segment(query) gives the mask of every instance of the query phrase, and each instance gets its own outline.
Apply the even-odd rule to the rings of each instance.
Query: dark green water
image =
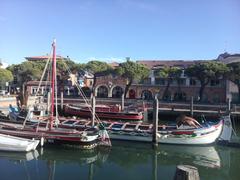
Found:
[[[85,151],[77,149],[72,149],[56,146],[45,147],[34,152],[26,153],[20,153],[0,152],[0,180],[7,180],[13,179],[24,180],[50,180],[90,179],[95,180],[99,179],[104,180],[112,179],[117,180],[130,180],[135,179],[139,180],[160,179],[166,180],[173,179],[176,166],[180,164],[186,164],[196,166],[199,170],[200,176],[202,180],[240,180],[240,148],[233,148],[217,146],[194,147],[188,146],[160,145],[157,150],[152,150],[149,144],[118,142],[113,142],[113,147],[110,149],[98,149]]]

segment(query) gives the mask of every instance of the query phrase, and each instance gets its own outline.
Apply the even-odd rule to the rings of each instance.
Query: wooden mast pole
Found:
[[[56,71],[55,73],[56,69],[56,40],[54,39],[52,46],[53,50],[52,65],[52,70],[51,85],[51,111],[50,124],[49,129],[51,130],[53,126],[54,116],[54,100],[55,92],[54,94],[55,90],[55,75]]]

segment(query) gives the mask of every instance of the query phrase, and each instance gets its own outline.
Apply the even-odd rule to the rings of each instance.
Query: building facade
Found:
[[[197,79],[191,78],[186,76],[185,71],[186,68],[200,61],[198,60],[151,60],[140,60],[136,62],[146,65],[150,70],[150,76],[141,83],[133,82],[126,96],[131,99],[140,99],[149,100],[153,99],[156,94],[159,98],[166,101],[190,101],[192,97],[196,102],[199,98],[200,83]],[[81,85],[82,89],[88,97],[89,96],[94,85],[94,91],[96,96],[100,98],[120,98],[125,91],[127,80],[123,78],[113,74],[109,75],[100,75],[95,77],[95,85],[94,82],[94,76],[88,72],[80,73],[75,76],[70,78],[78,81]],[[204,90],[202,101],[208,103],[225,103],[229,97],[233,102],[238,99],[238,90],[235,84],[227,80],[221,79],[216,80],[211,80]],[[181,69],[182,73],[179,79],[172,80],[169,86],[167,93],[166,92],[164,97],[163,95],[166,90],[167,86],[167,79],[159,77],[156,72],[160,69],[167,66],[168,67],[177,67]],[[236,54],[232,55],[225,53],[220,55],[217,59],[221,62],[228,64],[234,62],[240,62],[240,55]],[[64,92],[65,95],[71,95],[76,94],[74,84],[68,84],[65,81]],[[35,83],[28,83],[30,94],[34,94],[36,87]],[[43,86],[41,92],[44,93],[45,89]],[[25,59],[31,60],[35,59],[33,57]],[[114,63],[114,67],[118,66],[118,63]]]
[[[199,61],[185,61],[181,60],[177,61],[162,61],[164,60],[154,61],[149,60],[147,61],[138,61],[136,62],[146,65],[151,71],[150,76],[141,83],[133,83],[130,88],[127,94],[127,98],[135,99],[140,99],[151,100],[157,94],[160,99],[167,101],[189,101],[192,97],[197,101],[200,87],[200,84],[197,79],[193,79],[186,76],[184,70],[189,66]],[[95,92],[98,97],[121,97],[115,94],[120,94],[125,91],[126,80],[120,77],[109,75],[107,76],[97,77],[96,81]],[[214,81],[212,80],[206,87],[204,91],[203,98],[203,102],[214,103],[220,103],[226,101],[226,81],[219,79],[221,80]],[[166,95],[163,98],[163,94],[167,86],[167,79],[158,77],[155,72],[166,66],[171,67],[178,67],[182,69],[181,77],[178,81],[176,80],[171,81]]]

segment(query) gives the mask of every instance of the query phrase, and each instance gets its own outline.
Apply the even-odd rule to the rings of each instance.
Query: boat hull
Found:
[[[39,144],[39,140],[32,140],[16,137],[3,134],[0,134],[0,150],[5,151],[23,152],[26,152],[30,151],[35,150],[38,144]]]
[[[85,146],[89,145],[90,146],[96,143],[99,135],[95,133],[87,134],[85,134],[76,130],[63,128],[53,128],[52,130],[48,130],[44,127],[38,127],[38,131],[37,129],[33,127],[29,128],[25,128],[24,129],[22,124],[10,123],[1,123],[0,133],[7,135],[15,136],[25,138],[32,139],[32,138],[40,140],[42,138],[48,143],[60,144],[79,145]]]
[[[205,145],[214,143],[220,135],[222,130],[222,128],[223,124],[221,120],[218,124],[210,127],[196,129],[188,130],[178,130],[178,129],[170,131],[164,130],[158,132],[158,136],[157,143],[170,144],[193,145]],[[109,129],[108,132],[111,139],[116,140],[138,141],[143,142],[152,142],[152,134],[151,132],[137,131],[133,131],[115,130]]]
[[[143,117],[142,113],[137,113],[113,112],[105,112],[97,111],[96,109],[96,115],[101,119],[123,120],[140,121],[144,118]],[[65,113],[71,115],[83,117],[90,117],[92,116],[90,111],[88,109],[78,108],[79,107],[66,106],[64,110]]]
[[[223,125],[223,121],[219,121],[219,123],[212,125],[205,125],[204,127],[200,128],[187,127],[183,128],[176,128],[176,126],[159,126],[158,129],[157,139],[158,143],[171,144],[199,145],[209,144],[214,143],[221,133]],[[153,126],[152,124],[147,124],[139,122],[137,123],[131,122],[133,123],[127,122],[124,123],[118,122],[105,121],[104,123],[109,135],[112,140],[136,141],[143,142],[152,142],[152,138]],[[59,127],[67,129],[82,130],[82,128],[87,129],[85,128],[90,128],[90,121],[73,119],[65,120],[60,119]],[[51,141],[51,136],[46,138]],[[59,138],[64,141],[63,137]],[[56,142],[57,137],[54,137]],[[1,128],[0,131],[1,133]]]

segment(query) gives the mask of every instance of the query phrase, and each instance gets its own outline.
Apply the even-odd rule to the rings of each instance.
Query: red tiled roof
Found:
[[[46,56],[37,56],[25,57],[25,59],[30,60],[34,60],[32,61],[37,60],[46,60],[50,57],[52,56],[44,55]],[[59,59],[65,59],[65,58],[59,55],[57,55],[56,58]]]
[[[196,60],[192,61],[194,60],[189,61],[183,60],[139,60],[135,62],[146,65],[147,67],[151,69],[154,68],[166,66],[174,66],[183,67],[187,67],[200,61],[201,60]]]
[[[115,62],[112,62],[108,64],[113,68],[115,68],[119,66],[119,63]]]

